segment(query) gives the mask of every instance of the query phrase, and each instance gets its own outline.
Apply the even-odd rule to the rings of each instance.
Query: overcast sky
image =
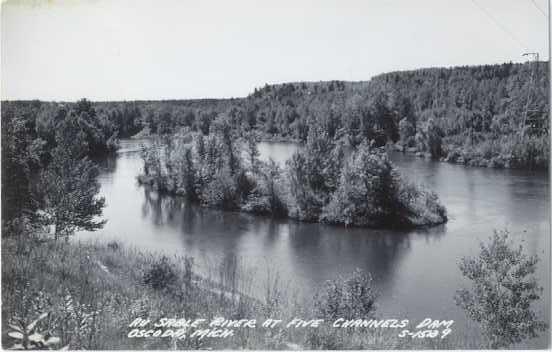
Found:
[[[547,12],[547,0],[377,0],[260,0],[126,1],[110,0],[56,1],[6,1],[2,6],[1,41],[1,99],[75,100],[84,97],[94,100],[160,99],[245,96],[256,87],[269,83],[329,80],[366,80],[376,74],[389,71],[438,66],[450,66],[523,61],[521,54],[526,51],[538,51],[543,59],[548,59],[547,19],[541,11]]]

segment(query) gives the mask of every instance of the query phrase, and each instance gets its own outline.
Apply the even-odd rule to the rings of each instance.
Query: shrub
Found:
[[[151,266],[144,274],[143,279],[145,284],[157,290],[167,288],[175,282],[177,278],[174,267],[165,255],[158,260],[154,262]]]
[[[269,162],[263,165],[264,166],[261,174],[263,178],[263,191],[267,196],[270,212],[274,217],[285,217],[288,213],[288,208],[285,197],[282,177],[282,173],[277,163],[270,159]]]
[[[60,343],[60,338],[52,336],[47,332],[41,332],[38,328],[39,322],[47,318],[49,313],[43,313],[32,321],[27,323],[22,320],[14,319],[15,321],[8,325],[12,329],[6,334],[16,342],[9,348],[16,350],[25,350],[29,349],[36,350],[38,349],[43,350],[51,349]]]
[[[375,302],[377,296],[372,286],[372,279],[370,275],[363,272],[359,269],[356,269],[349,278],[345,279],[340,278],[326,281],[325,285],[321,292],[314,296],[314,305],[316,313],[325,319],[335,319],[339,318],[350,319],[364,319],[372,317],[376,307]]]
[[[240,200],[235,180],[231,175],[228,169],[226,167],[216,173],[216,174],[211,182],[206,186],[201,195],[202,204],[205,206],[210,207],[232,210],[237,208]]]
[[[120,248],[120,244],[116,241],[114,240],[109,242],[108,241],[107,246],[108,248],[114,251],[116,251]]]
[[[512,152],[512,167],[518,168],[539,169],[544,169],[548,167],[549,151],[549,137],[547,136],[538,137],[537,135],[532,137],[527,137],[519,140],[514,144]]]
[[[403,209],[403,224],[418,225],[437,224],[444,223],[447,219],[447,214],[446,209],[440,202],[437,195],[433,192],[416,185],[404,179],[399,185],[398,196],[398,201],[401,205],[400,208]]]

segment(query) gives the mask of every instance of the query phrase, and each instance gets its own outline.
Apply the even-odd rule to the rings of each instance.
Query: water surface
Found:
[[[109,221],[100,232],[79,234],[81,239],[119,240],[133,247],[171,254],[184,254],[194,256],[200,270],[211,270],[208,264],[239,257],[253,279],[252,290],[262,290],[268,274],[278,271],[282,280],[289,282],[303,294],[308,294],[325,280],[351,273],[356,267],[372,273],[380,295],[378,313],[385,318],[404,317],[414,320],[428,318],[456,320],[457,327],[468,324],[463,313],[453,304],[454,291],[466,284],[458,269],[459,258],[477,254],[480,240],[485,240],[497,229],[509,229],[516,242],[521,243],[529,254],[538,254],[541,259],[537,275],[545,289],[539,307],[548,320],[549,304],[550,231],[548,198],[549,192],[548,174],[516,170],[500,170],[477,168],[428,161],[404,154],[392,154],[392,159],[403,175],[436,191],[448,211],[450,220],[447,224],[427,229],[408,231],[395,231],[338,227],[259,217],[246,214],[198,208],[173,197],[162,197],[138,185],[135,178],[141,171],[142,165],[138,151],[140,141],[125,140],[116,157],[104,161],[99,179],[107,204],[103,216]],[[283,164],[297,146],[282,143],[260,143],[261,160],[271,158]],[[546,338],[531,341],[531,347],[546,346]]]

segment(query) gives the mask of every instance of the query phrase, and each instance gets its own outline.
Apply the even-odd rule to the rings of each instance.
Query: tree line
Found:
[[[548,168],[549,145],[548,110],[548,72],[545,62],[535,64],[507,64],[448,68],[435,68],[382,74],[366,82],[306,82],[265,85],[244,98],[121,102],[91,102],[84,99],[74,103],[27,101],[2,101],[2,177],[3,197],[2,218],[8,221],[15,219],[24,210],[28,213],[44,208],[46,186],[38,187],[46,175],[48,166],[52,167],[62,151],[75,160],[94,158],[117,149],[118,139],[138,135],[168,136],[181,131],[200,133],[208,140],[218,129],[217,121],[223,119],[234,138],[277,139],[309,145],[309,135],[317,134],[325,136],[331,144],[353,149],[366,145],[373,147],[392,145],[395,149],[414,152],[441,160],[475,166],[539,169]],[[320,218],[323,212],[302,209],[304,218]],[[525,115],[529,106],[537,118],[528,123]],[[316,192],[318,185],[315,181],[311,188]]]
[[[378,146],[391,143],[399,150],[414,152],[437,159],[474,166],[539,169],[548,168],[549,145],[548,96],[548,70],[546,61],[537,63],[488,65],[422,69],[381,74],[368,81],[354,82],[333,81],[325,82],[304,82],[264,85],[245,98],[111,102],[92,102],[103,131],[115,132],[118,138],[125,138],[135,135],[170,134],[182,128],[188,128],[208,135],[216,118],[222,114],[229,116],[231,126],[241,137],[253,130],[261,139],[274,139],[306,143],[310,128],[322,127],[329,137],[354,147],[365,141],[374,140]],[[4,102],[8,109],[24,110],[31,114],[28,118],[43,133],[52,127],[50,115],[55,115],[60,105],[70,109],[75,103],[56,104],[34,101],[30,102]],[[526,110],[531,110],[531,121],[526,118]],[[91,145],[93,150],[101,151],[100,145]]]
[[[117,116],[122,115],[120,130],[129,131],[145,130],[149,134],[171,133],[181,128],[189,128],[208,136],[212,124],[220,114],[228,115],[232,128],[242,136],[253,130],[260,138],[306,143],[310,128],[321,126],[329,137],[353,147],[363,142],[374,140],[378,146],[391,143],[399,150],[414,152],[436,159],[474,166],[505,168],[548,169],[549,146],[548,97],[548,75],[547,62],[491,65],[423,69],[382,74],[364,82],[345,82],[341,81],[285,83],[255,88],[253,93],[245,98],[97,103],[97,107]],[[532,121],[526,118],[526,110],[531,110]]]

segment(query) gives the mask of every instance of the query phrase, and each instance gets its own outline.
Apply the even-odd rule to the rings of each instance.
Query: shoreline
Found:
[[[341,228],[352,228],[380,230],[390,230],[403,231],[419,229],[419,230],[428,229],[446,224],[449,220],[447,216],[440,222],[435,222],[428,224],[423,224],[411,226],[398,226],[394,227],[376,226],[369,226],[347,225],[317,221],[302,220],[296,217],[290,216],[273,216],[269,213],[257,212],[253,210],[235,209],[225,209],[217,207],[204,206],[198,201],[194,202],[186,199],[185,195],[158,189],[155,188],[153,178],[141,174],[135,177],[140,186],[144,187],[148,187],[152,190],[164,196],[177,197],[185,201],[191,202],[200,208],[213,210],[230,213],[247,214],[252,216],[285,221],[291,221],[296,223],[313,224],[317,224],[330,227]]]
[[[287,291],[285,282],[266,282],[267,287],[271,287],[264,298],[256,299],[247,297],[248,280],[240,275],[234,276],[234,282],[223,283],[217,273],[226,272],[224,261],[214,267],[214,276],[210,278],[197,275],[192,257],[182,256],[168,258],[158,253],[128,248],[115,241],[104,243],[97,241],[76,242],[50,241],[39,243],[30,238],[24,243],[13,238],[2,238],[3,285],[2,296],[2,319],[5,324],[31,300],[44,302],[39,311],[30,312],[29,319],[46,312],[50,318],[37,325],[60,339],[59,347],[66,346],[70,349],[166,349],[173,348],[188,350],[204,348],[223,349],[324,349],[329,342],[333,349],[398,348],[449,348],[453,346],[477,348],[481,336],[465,336],[469,329],[463,326],[444,340],[398,338],[398,332],[392,329],[334,329],[330,327],[335,318],[327,317],[326,326],[316,329],[287,330],[284,325],[273,330],[260,326],[254,329],[236,328],[228,338],[195,339],[189,336],[184,339],[160,338],[132,338],[128,335],[137,328],[130,325],[138,318],[159,321],[164,318],[185,317],[189,319],[201,319],[212,320],[219,317],[264,321],[268,318],[282,319],[287,322],[298,317],[309,319],[317,318],[314,296],[324,288],[317,288],[311,297],[300,297]],[[86,322],[93,330],[64,330],[81,319],[69,313],[75,310],[87,315]],[[2,336],[2,347],[9,348],[13,343],[5,332]],[[23,295],[18,291],[20,279],[29,282]],[[152,273],[158,273],[165,281],[149,281]],[[30,260],[42,263],[41,267],[29,266]],[[375,319],[388,319],[376,310]],[[66,325],[52,325],[57,321]],[[274,301],[275,293],[281,298]]]
[[[451,164],[461,165],[465,167],[471,167],[495,169],[521,170],[534,171],[548,171],[550,168],[533,168],[511,165],[512,158],[507,156],[496,156],[490,159],[481,157],[471,157],[455,148],[453,155],[448,155],[437,158],[433,158],[430,153],[422,151],[415,147],[406,148],[398,143],[392,143],[390,142],[385,145],[386,150],[390,150],[401,153],[414,155],[419,158]],[[298,139],[286,136],[272,135],[255,130],[259,142],[274,143],[291,143],[301,145],[305,144]],[[146,128],[127,139],[134,140],[149,138],[155,138],[158,134],[152,134]]]

